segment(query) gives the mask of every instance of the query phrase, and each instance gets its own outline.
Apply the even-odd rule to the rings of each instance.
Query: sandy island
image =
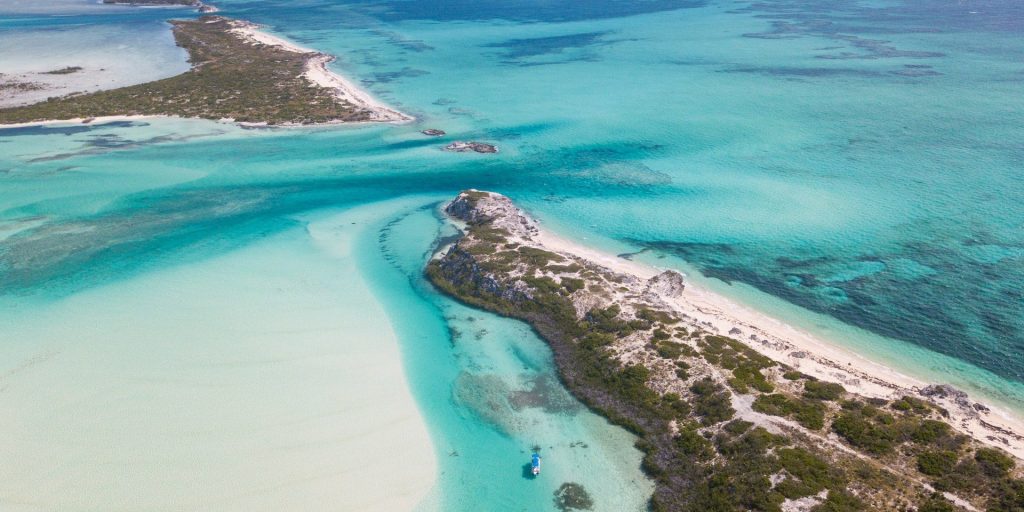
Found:
[[[250,122],[229,117],[185,116],[168,113],[141,114],[81,116],[37,120],[13,123],[0,123],[0,128],[10,128],[69,123],[100,123],[133,119],[180,117],[201,117],[222,122],[235,123],[246,126],[265,126],[272,125],[278,127],[318,126],[342,124],[381,123],[404,123],[415,119],[385,104],[346,78],[328,69],[327,65],[335,60],[334,56],[297,45],[280,37],[261,31],[259,25],[243,20],[232,20],[210,16],[205,23],[226,22],[228,27],[227,32],[245,44],[270,47],[291,53],[307,56],[302,74],[297,78],[328,92],[341,103],[349,105],[362,114],[361,119],[334,119],[315,122]],[[8,94],[5,103],[17,102],[17,97]],[[22,107],[31,107],[42,103],[31,103]],[[118,89],[106,89],[113,92]]]

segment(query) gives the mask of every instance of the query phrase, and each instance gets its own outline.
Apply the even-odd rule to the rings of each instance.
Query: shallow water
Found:
[[[188,274],[229,253],[258,259],[267,242],[331,212],[397,198],[353,241],[356,268],[395,331],[410,389],[432,441],[438,480],[423,508],[476,509],[481,501],[531,509],[551,507],[551,491],[564,480],[576,479],[594,493],[598,510],[638,509],[650,488],[639,480],[639,458],[626,434],[575,408],[550,381],[550,355],[523,326],[464,308],[438,296],[419,279],[419,269],[442,230],[432,206],[466,187],[486,188],[508,194],[558,232],[618,253],[646,250],[637,259],[690,270],[709,286],[925,379],[957,383],[1024,412],[1024,210],[1019,172],[1024,162],[1024,49],[1020,5],[991,2],[625,2],[469,2],[319,1],[303,2],[220,1],[225,14],[252,19],[297,42],[339,55],[335,65],[383,99],[419,117],[415,125],[301,130],[247,130],[206,122],[156,120],[99,126],[0,131],[0,318],[46,324],[46,309],[111,285],[153,294],[139,285],[170,266]],[[95,18],[18,15],[0,20],[29,34]],[[498,155],[448,154],[437,148],[458,138],[498,143]],[[46,350],[35,336],[22,336],[3,369],[9,372]],[[545,479],[525,481],[519,473],[534,443],[545,456]],[[118,9],[109,22],[141,27],[166,14]],[[426,127],[443,128],[450,135],[434,140],[416,133]],[[319,273],[314,267],[307,276],[325,282],[346,277]]]
[[[190,15],[182,9],[129,9],[124,7],[99,5],[95,2],[22,2],[0,1],[0,13],[7,13],[0,21],[0,56],[0,74],[5,82],[9,80],[37,84],[38,89],[11,94],[0,90],[0,106],[27,104],[66,94],[115,88],[166,78],[188,70],[187,52],[176,46],[166,20],[169,16]],[[51,73],[69,67],[79,67],[80,71],[67,74]]]

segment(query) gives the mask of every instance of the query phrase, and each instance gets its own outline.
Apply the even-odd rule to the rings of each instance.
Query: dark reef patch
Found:
[[[113,121],[105,123],[93,124],[65,125],[37,125],[18,127],[4,128],[0,128],[0,137],[4,138],[22,136],[55,135],[71,135],[88,132],[98,129],[140,127],[148,126],[147,123],[128,121]]]
[[[1020,259],[1009,257],[992,262],[973,262],[950,247],[947,239],[903,245],[901,252],[880,255],[874,254],[842,260],[826,256],[764,258],[763,249],[741,245],[689,243],[662,240],[650,241],[632,239],[627,241],[636,246],[673,255],[697,266],[704,275],[729,283],[741,282],[804,308],[832,316],[846,323],[889,337],[906,341],[971,363],[1011,380],[1024,381],[1024,331],[1021,300],[1013,298],[1024,296],[1024,283],[1007,281],[1005,276],[1021,274]],[[909,260],[939,272],[935,275],[907,276],[889,269],[847,278],[830,277],[850,267],[851,262]],[[973,350],[980,345],[986,345],[985,350]],[[975,308],[974,304],[985,304],[986,308]]]
[[[388,83],[393,82],[402,78],[413,78],[430,74],[429,71],[422,70],[409,67],[405,67],[396,71],[380,72],[376,72],[371,75],[372,78],[368,80],[364,80],[364,83],[372,84],[373,83]]]
[[[594,48],[614,44],[625,40],[606,39],[612,31],[601,31],[542,37],[518,39],[511,39],[501,42],[484,45],[485,48],[494,48],[503,49],[499,56],[504,64],[523,66],[531,66],[557,64],[580,61],[592,61],[598,58],[596,54],[590,50]],[[565,58],[554,60],[546,60],[536,61],[531,59],[543,56],[562,55],[566,54]],[[578,50],[570,55],[568,50]]]

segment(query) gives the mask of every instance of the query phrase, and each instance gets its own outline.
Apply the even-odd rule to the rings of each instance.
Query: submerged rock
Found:
[[[469,152],[471,151],[479,153],[497,153],[498,151],[497,147],[490,144],[472,141],[468,142],[464,141],[456,141],[444,147],[444,151],[457,152]]]
[[[594,504],[592,499],[583,486],[577,483],[571,482],[565,482],[554,493],[554,501],[556,508],[564,512],[572,510],[592,510]]]
[[[446,135],[446,132],[443,130],[431,128],[427,129],[421,131],[421,133],[428,136],[432,136],[436,137]]]

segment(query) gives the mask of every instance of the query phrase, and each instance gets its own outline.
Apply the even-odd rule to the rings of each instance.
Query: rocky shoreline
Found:
[[[695,301],[682,275],[672,271],[643,275],[621,271],[616,264],[557,243],[505,197],[487,192],[466,191],[445,208],[445,213],[464,227],[465,235],[430,262],[426,274],[439,289],[471,305],[526,321],[551,345],[562,381],[581,400],[596,411],[639,436],[637,446],[645,452],[644,469],[657,483],[652,510],[1010,510],[1024,497],[1024,485],[1014,457],[991,446],[1013,444],[1008,440],[991,439],[960,424],[968,414],[986,414],[985,407],[944,386],[911,388],[875,375],[873,384],[822,378],[839,370],[810,362],[798,369],[786,360],[766,356],[765,345],[786,342],[738,321],[726,329]],[[798,361],[829,360],[828,356],[785,348]]]
[[[463,153],[468,152],[485,153],[483,154],[497,153],[498,151],[497,147],[491,144],[473,141],[456,141],[444,147],[444,151]]]

